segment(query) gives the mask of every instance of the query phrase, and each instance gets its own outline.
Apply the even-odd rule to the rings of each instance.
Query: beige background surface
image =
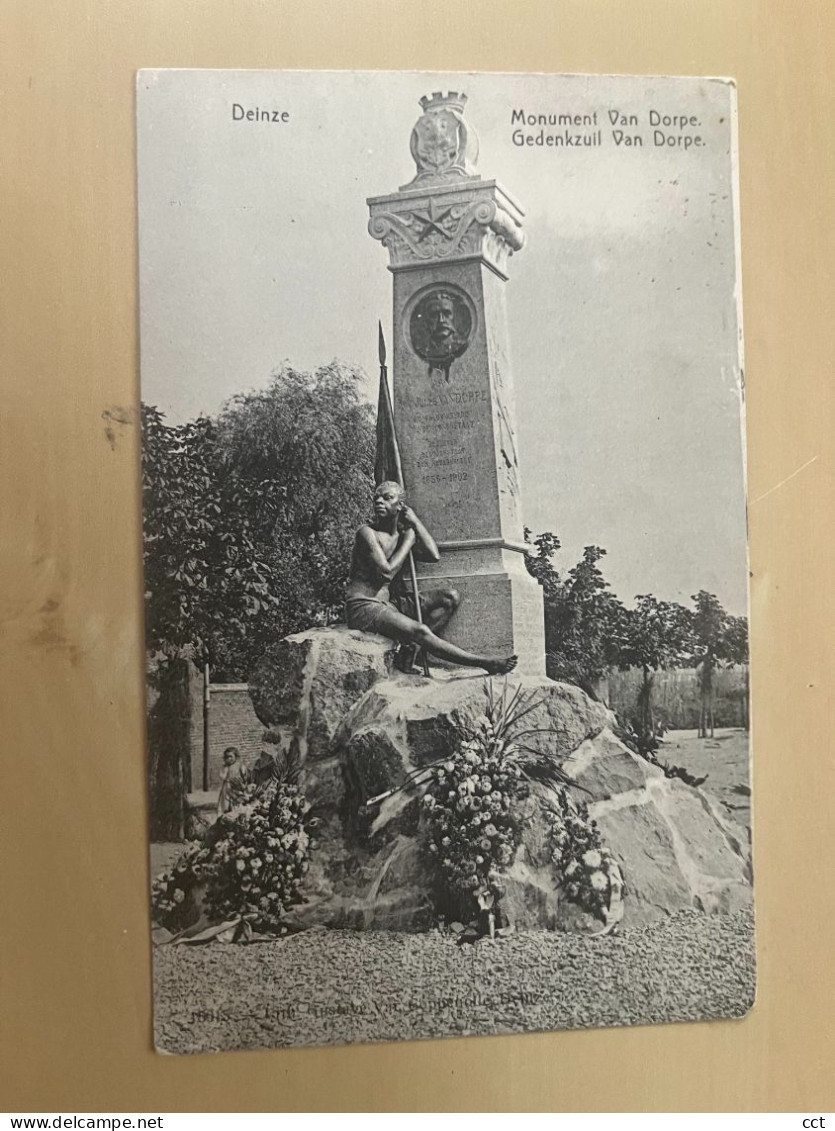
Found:
[[[832,818],[833,518],[833,189],[832,7],[829,3],[669,0],[442,3],[368,0],[268,4],[257,0],[77,0],[72,5],[2,0],[2,203],[0,208],[2,364],[0,511],[4,524],[0,586],[3,893],[0,1107],[29,1111],[301,1110],[806,1111],[833,1108]],[[151,1052],[139,530],[133,82],[139,66],[411,68],[735,75],[740,89],[744,303],[748,391],[759,997],[754,1013],[742,1022],[172,1059]]]

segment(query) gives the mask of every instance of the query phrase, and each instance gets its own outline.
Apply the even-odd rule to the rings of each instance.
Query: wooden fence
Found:
[[[655,673],[653,688],[653,705],[656,717],[672,729],[697,729],[700,705],[700,696],[696,669],[673,669]],[[748,725],[748,666],[736,666],[731,668],[717,668],[714,674],[714,722],[716,727],[744,727]],[[626,671],[609,671],[607,681],[609,706],[626,720],[633,716],[642,679],[641,669],[633,668]]]

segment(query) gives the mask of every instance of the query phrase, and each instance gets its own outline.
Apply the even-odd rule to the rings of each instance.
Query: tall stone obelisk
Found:
[[[393,277],[393,390],[395,419],[409,500],[439,544],[442,560],[436,565],[417,564],[424,586],[449,585],[459,591],[463,599],[444,636],[467,650],[499,655],[515,651],[521,671],[544,675],[544,624],[542,591],[526,570],[505,299],[508,259],[524,245],[522,206],[494,180],[483,179],[473,171],[479,143],[463,116],[467,95],[450,92],[420,99],[423,113],[412,130],[410,148],[418,170],[413,180],[394,194],[369,198],[369,233],[388,249]]]

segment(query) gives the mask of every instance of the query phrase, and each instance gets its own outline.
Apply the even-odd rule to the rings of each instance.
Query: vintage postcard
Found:
[[[431,73],[144,70],[137,77],[145,586],[156,1046],[168,1054],[742,1017],[755,998],[749,754],[747,576],[735,85],[721,78]]]

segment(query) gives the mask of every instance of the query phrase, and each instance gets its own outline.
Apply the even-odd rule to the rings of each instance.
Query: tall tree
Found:
[[[533,539],[527,527],[524,536],[537,550],[527,558],[528,570],[539,582],[543,589],[545,617],[546,671],[551,678],[576,684],[593,697],[597,697],[601,680],[609,668],[619,661],[624,607],[611,591],[598,564],[606,551],[596,546],[587,546],[579,563],[562,578],[554,568],[552,557],[561,544],[556,536],[548,531]]]
[[[236,397],[215,421],[206,417],[171,427],[154,406],[142,406],[146,636],[156,691],[150,727],[152,808],[156,837],[176,839],[182,832],[182,801],[187,780],[189,660],[201,668],[208,662],[216,679],[244,680],[269,643],[291,632],[332,621],[340,616],[354,530],[367,510],[373,482],[373,409],[359,399],[360,373],[336,362],[309,375],[285,366],[274,375],[268,389]]]
[[[637,702],[637,727],[639,735],[644,741],[652,741],[656,729],[652,698],[654,677],[657,670],[678,666],[684,662],[692,650],[692,616],[688,609],[676,603],[660,601],[651,595],[638,595],[634,609],[627,611],[623,621],[623,641],[618,664],[623,668],[640,667],[642,674],[642,683]]]
[[[750,678],[748,622],[746,617],[738,616],[728,616],[723,644],[725,658],[728,663],[744,667],[744,682],[741,697],[741,725],[747,730],[749,725]]]
[[[362,373],[336,361],[310,374],[285,366],[275,373],[267,389],[238,396],[228,403],[217,422],[220,442],[229,465],[248,487],[243,502],[260,558],[269,567],[271,600],[243,640],[237,636],[224,642],[215,662],[226,678],[245,679],[268,644],[296,631],[341,620],[354,532],[367,516],[374,483],[374,415],[372,407],[360,399]]]
[[[209,662],[220,639],[245,638],[247,624],[271,601],[269,569],[259,554],[246,500],[250,490],[225,459],[215,424],[205,417],[179,426],[168,426],[156,407],[142,406],[143,447],[142,458],[146,647],[154,659],[151,674],[155,695],[149,718],[149,743],[152,837],[162,840],[178,840],[182,834],[184,793],[189,782],[189,661],[201,667]]]
[[[142,405],[143,548],[145,575],[146,640],[149,652],[180,657],[187,651],[199,665],[211,656],[220,639],[245,635],[250,620],[272,601],[270,568],[263,557],[253,516],[254,497],[268,498],[271,484],[246,479],[229,459],[214,421],[204,417],[178,426],[168,426],[156,407]]]
[[[707,737],[709,728],[710,737],[714,737],[714,675],[717,662],[723,658],[724,640],[728,625],[728,615],[716,596],[701,589],[692,599],[695,604],[692,619],[693,639],[700,697],[700,710],[698,730],[698,737]]]
[[[622,645],[624,608],[612,592],[597,563],[606,552],[598,546],[587,546],[579,563],[570,570],[552,604],[550,643],[548,650],[556,678],[576,683],[596,699],[601,679],[609,668],[618,662]]]

